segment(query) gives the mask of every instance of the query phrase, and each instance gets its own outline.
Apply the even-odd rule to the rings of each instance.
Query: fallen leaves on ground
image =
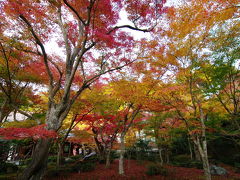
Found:
[[[146,175],[146,166],[150,163],[144,161],[140,162],[135,160],[125,160],[125,174],[127,175],[122,176],[118,174],[118,160],[115,160],[111,165],[109,168],[106,168],[104,164],[97,164],[95,171],[87,172],[71,173],[62,175],[62,176],[51,178],[47,178],[47,180],[103,180],[204,180],[204,175],[203,170],[194,168],[176,167],[168,165],[169,166],[165,166],[168,170],[169,173],[167,177],[159,175],[151,176]],[[230,167],[226,167],[229,173],[227,176],[215,176],[214,175],[213,180],[240,180],[240,175],[239,173],[235,173]]]

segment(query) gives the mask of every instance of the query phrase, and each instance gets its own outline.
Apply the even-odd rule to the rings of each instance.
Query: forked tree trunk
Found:
[[[206,126],[205,126],[203,110],[202,109],[200,103],[199,104],[200,119],[201,125],[201,139],[198,134],[194,140],[193,138],[193,140],[197,147],[203,164],[203,166],[205,177],[206,180],[211,180],[210,165],[209,166],[208,156],[207,145],[206,130]]]
[[[34,150],[34,153],[32,157],[32,160],[25,170],[24,170],[22,174],[18,179],[23,180],[38,180],[42,178],[44,174],[44,172],[47,166],[47,161],[50,147],[52,142],[52,138],[46,138],[40,139],[36,146]],[[48,110],[46,119],[47,129],[57,131],[61,126],[62,121],[65,119],[70,109],[70,106],[60,104],[58,105],[54,105]]]
[[[122,133],[120,137],[120,151],[119,166],[119,173],[120,175],[124,175],[125,171],[124,173],[124,160],[125,146],[124,142],[125,134],[126,133]]]
[[[40,139],[37,144],[32,157],[32,160],[28,167],[25,169],[20,177],[18,177],[18,180],[38,180],[42,178],[46,167],[48,158],[49,150],[51,143],[52,139],[48,138],[44,138],[46,139]]]

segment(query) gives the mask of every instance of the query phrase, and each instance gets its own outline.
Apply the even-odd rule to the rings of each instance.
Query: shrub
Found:
[[[78,163],[73,165],[71,168],[73,172],[89,172],[94,170],[96,165],[95,162],[80,162]]]
[[[156,153],[152,153],[147,156],[147,160],[150,161],[154,162],[159,160],[159,158],[157,154]]]
[[[57,162],[57,156],[49,156],[48,158],[48,162]]]
[[[185,154],[181,154],[183,155],[178,155],[173,157],[173,161],[180,162],[189,162],[187,161],[191,160],[190,156]]]
[[[48,168],[46,174],[47,177],[55,177],[60,175],[63,176],[65,174],[69,174],[67,173],[72,172],[71,168],[69,166],[65,166],[58,168],[51,166],[49,167]]]
[[[70,164],[75,162],[76,160],[73,159],[69,157],[70,158],[66,157],[62,159],[64,159],[64,161],[65,164]]]
[[[147,166],[147,169],[146,174],[150,176],[158,175],[167,176],[168,174],[168,170],[164,167],[158,164],[151,164]]]
[[[193,168],[203,169],[203,165],[201,161],[192,161],[189,163],[189,167],[195,167]]]
[[[29,159],[25,159],[20,161],[20,165],[28,165],[32,160],[32,158],[27,158]]]
[[[18,166],[14,164],[5,162],[4,161],[0,161],[0,173],[12,173],[17,172],[18,168]]]
[[[99,158],[95,155],[88,157],[84,159],[85,163],[86,161],[91,162],[89,161],[94,162],[100,161],[99,160]]]
[[[83,156],[81,155],[78,155],[74,156],[69,157],[74,160],[78,160],[83,159]]]
[[[91,160],[93,160],[97,161],[101,164],[105,164],[106,162],[106,157],[103,157],[99,156],[99,157],[95,155],[96,156],[91,156]],[[110,154],[110,163],[112,163],[114,159],[119,158],[119,156],[116,151],[111,151]]]
[[[173,158],[171,163],[176,166],[185,167],[191,168],[195,168],[202,169],[203,167],[202,163],[201,161],[191,160],[189,156],[187,155],[179,155],[177,156],[176,156]]]
[[[0,175],[0,180],[15,180],[17,175],[16,173],[10,174],[5,174],[7,173]]]
[[[110,159],[113,160],[119,158],[119,154],[115,151],[111,151],[110,155]]]

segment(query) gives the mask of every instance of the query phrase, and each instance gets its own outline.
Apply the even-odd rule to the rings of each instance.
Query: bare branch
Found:
[[[123,25],[121,26],[116,26],[113,28],[108,32],[107,33],[108,35],[112,33],[114,31],[120,29],[126,28],[137,31],[146,32],[151,32],[154,28],[154,27],[147,29],[140,29],[140,28],[129,25]]]
[[[19,109],[20,108],[12,104],[11,105],[12,107],[21,114],[25,115],[26,116],[31,119],[35,119],[33,116]]]

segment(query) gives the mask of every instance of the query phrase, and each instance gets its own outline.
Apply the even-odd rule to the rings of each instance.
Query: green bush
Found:
[[[68,174],[69,172],[73,172],[72,171],[71,167],[67,166],[63,166],[59,168],[56,168],[56,165],[55,167],[51,166],[49,167],[48,168],[46,174],[47,177],[52,177],[61,176],[59,175],[63,176],[64,174]]]
[[[130,159],[136,160],[137,158],[137,153],[135,149],[131,148],[132,149],[127,149],[125,154],[124,155],[125,158]]]
[[[89,172],[94,170],[96,165],[95,162],[80,162],[78,163],[73,165],[71,168],[73,172]]]
[[[203,169],[203,165],[201,161],[192,161],[189,163],[189,167],[195,167],[193,168]]]
[[[111,151],[110,155],[110,159],[113,160],[119,158],[119,154],[115,151]]]
[[[3,174],[0,174],[0,180],[15,180],[17,175],[16,173],[6,174],[7,173]]]
[[[18,168],[18,166],[14,164],[5,162],[3,161],[1,161],[0,164],[0,173],[4,173],[5,174],[17,172]]]
[[[32,158],[27,158],[29,159],[25,159],[20,161],[20,165],[28,165],[32,160]]]
[[[159,155],[155,153],[150,153],[146,158],[146,160],[154,162],[159,161]]]
[[[180,162],[187,162],[191,160],[190,156],[185,154],[181,154],[183,155],[178,155],[173,157],[173,161]]]
[[[99,162],[101,164],[105,164],[106,162],[106,158],[105,160],[106,156],[105,158],[103,157],[99,157],[95,155],[93,156],[92,157],[91,155],[90,160],[94,160]],[[110,154],[110,163],[112,163],[114,159],[119,158],[119,156],[116,151],[111,151]],[[88,157],[87,160],[89,159]]]
[[[158,153],[157,153],[153,151],[138,151],[132,148],[133,149],[128,149],[125,154],[125,158],[129,159],[138,160],[145,160],[154,162],[159,161],[159,157]]]
[[[89,161],[93,162],[97,162],[99,160],[97,156],[95,155],[88,157],[84,159],[85,163],[86,161],[90,162]]]
[[[173,158],[171,162],[171,164],[175,165],[176,166],[191,168],[195,168],[202,169],[203,167],[202,162],[194,160],[191,160],[190,156],[186,155],[178,155],[174,157]]]
[[[71,164],[75,162],[77,161],[71,158],[64,158],[64,164]]]
[[[167,176],[168,174],[168,170],[164,167],[158,164],[151,164],[147,166],[147,169],[146,174],[150,176],[158,175]]]
[[[78,160],[83,159],[83,156],[81,155],[78,155],[74,156],[70,156],[70,158],[74,160]]]
[[[48,158],[48,162],[57,162],[57,156],[49,156]]]

